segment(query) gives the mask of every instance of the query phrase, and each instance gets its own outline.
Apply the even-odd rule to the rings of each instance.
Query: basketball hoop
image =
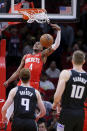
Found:
[[[45,23],[45,22],[49,23],[50,21],[48,17],[47,16],[46,10],[44,9],[30,8],[32,9],[20,9],[19,8],[18,13],[23,15],[23,19],[26,20],[27,20],[28,23],[31,23],[35,21],[38,23]]]

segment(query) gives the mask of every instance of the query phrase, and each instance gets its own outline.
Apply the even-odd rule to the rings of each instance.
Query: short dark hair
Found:
[[[85,53],[83,51],[79,50],[78,50],[74,52],[72,58],[72,59],[74,63],[74,64],[79,65],[83,65],[83,64],[85,60]]]
[[[28,68],[25,69],[24,67],[20,72],[19,76],[23,83],[27,83],[30,79],[30,72]]]
[[[38,125],[42,124],[43,122],[45,125],[46,128],[47,126],[47,124],[45,118],[40,118],[37,123],[38,123]]]

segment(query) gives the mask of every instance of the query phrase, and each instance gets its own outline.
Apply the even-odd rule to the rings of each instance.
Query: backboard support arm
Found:
[[[14,13],[14,0],[11,0],[11,13]]]

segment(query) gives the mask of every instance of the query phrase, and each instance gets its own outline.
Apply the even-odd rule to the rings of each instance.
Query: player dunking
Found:
[[[2,120],[3,122],[7,122],[7,120],[6,113],[8,108],[14,100],[14,115],[12,125],[12,131],[37,131],[37,126],[35,120],[36,118],[36,121],[40,118],[44,116],[46,112],[45,108],[40,95],[38,91],[29,85],[30,73],[29,69],[27,69],[23,68],[20,72],[19,76],[22,82],[21,86],[16,87],[11,90],[10,92],[7,100],[2,108]],[[35,114],[36,104],[37,104],[40,110],[40,112],[36,117]]]
[[[60,75],[58,84],[56,92],[54,96],[53,110],[54,109],[55,109],[60,101],[62,96],[61,107],[62,105],[62,110],[60,111],[60,115],[59,122],[57,130],[60,131],[83,131],[84,115],[84,102],[87,96],[87,74],[82,68],[83,65],[85,61],[85,55],[82,51],[78,50],[74,52],[72,57],[73,69],[71,70],[63,70]]]
[[[43,63],[45,63],[48,56],[52,53],[58,48],[60,44],[61,30],[59,26],[55,24],[51,24],[52,27],[58,31],[57,34],[57,36],[54,44],[48,48],[44,50],[43,49],[42,44],[41,46],[40,42],[36,42],[33,47],[33,54],[28,54],[24,56],[19,67],[15,73],[4,83],[4,86],[7,87],[9,83],[10,83],[16,79],[18,78],[20,70],[24,67],[24,68],[28,68],[29,69],[31,74],[30,85],[37,89],[39,88],[39,84],[41,71],[42,69]]]

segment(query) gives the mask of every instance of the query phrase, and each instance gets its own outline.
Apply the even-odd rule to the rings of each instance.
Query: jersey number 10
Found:
[[[72,87],[71,97],[74,98],[81,99],[83,96],[84,91],[85,87],[84,86],[80,86],[72,85],[73,89]]]

